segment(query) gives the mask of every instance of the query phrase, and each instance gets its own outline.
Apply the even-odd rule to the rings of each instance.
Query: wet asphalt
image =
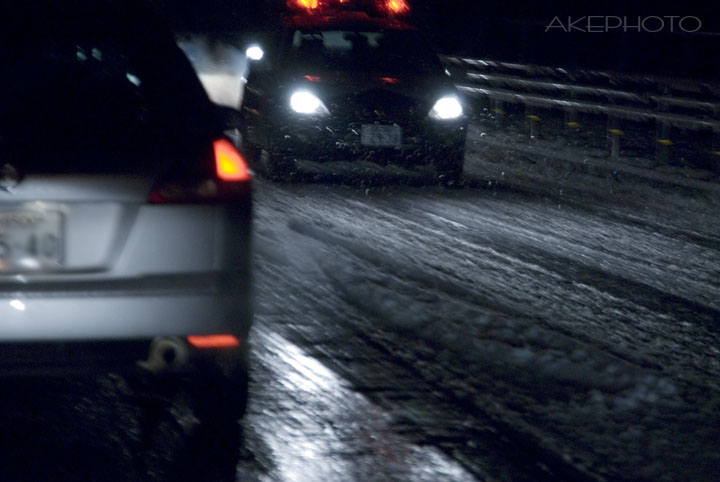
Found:
[[[357,181],[335,184],[336,179],[311,178],[296,184],[256,183],[255,260],[256,318],[251,338],[251,390],[248,411],[242,425],[207,428],[199,422],[188,399],[178,393],[159,400],[139,395],[124,377],[111,374],[69,379],[4,380],[0,385],[0,480],[119,480],[378,481],[713,480],[717,435],[718,363],[717,338],[720,239],[712,224],[701,222],[706,213],[684,212],[682,198],[672,213],[636,208],[642,200],[623,206],[603,203],[585,204],[485,184],[470,164],[467,184],[451,190],[433,185]],[[602,360],[617,360],[639,379],[666,377],[688,403],[655,407],[634,427],[645,435],[618,442],[611,422],[591,438],[584,431],[598,428],[556,412],[571,412],[593,395],[609,401],[621,389],[590,383],[590,390],[575,378],[533,379],[538,372],[501,355],[493,360],[478,354],[488,343],[507,342],[504,349],[538,350],[530,336],[512,343],[512,330],[519,324],[545,330],[564,344],[542,349],[545,358],[572,344]],[[480,311],[488,316],[484,326],[506,325],[509,334],[478,330]],[[157,417],[154,431],[144,433],[149,408]],[[695,438],[677,435],[676,431],[698,428]],[[630,412],[614,424],[635,424]],[[674,454],[664,463],[668,445]]]

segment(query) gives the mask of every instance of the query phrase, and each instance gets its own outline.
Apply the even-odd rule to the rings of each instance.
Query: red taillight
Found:
[[[197,348],[228,348],[240,346],[240,341],[236,336],[228,334],[214,334],[212,335],[192,335],[187,337],[189,344]]]
[[[218,139],[213,143],[216,168],[216,172],[219,179],[226,181],[250,181],[250,173],[246,161],[233,145],[226,139]]]
[[[390,77],[385,77],[381,78],[381,80],[386,83],[393,84],[397,84],[399,83],[399,79],[398,78]]]
[[[245,160],[232,143],[224,138],[213,141],[212,159],[205,160],[208,164],[194,166],[199,169],[194,173],[182,170],[177,172],[173,171],[168,172],[153,188],[148,198],[149,202],[157,204],[208,203],[220,203],[241,200],[249,193],[251,176],[248,166]],[[214,169],[209,165],[209,160],[214,163]]]
[[[321,77],[318,76],[306,75],[305,74],[304,78],[309,81],[312,82],[319,82],[321,81]]]

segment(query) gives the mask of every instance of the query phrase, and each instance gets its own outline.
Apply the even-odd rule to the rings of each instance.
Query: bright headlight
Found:
[[[429,113],[429,116],[434,119],[442,120],[455,119],[461,116],[463,112],[462,106],[461,105],[457,98],[448,96],[449,97],[443,97],[437,101],[432,109]]]
[[[246,56],[248,59],[257,61],[262,59],[264,55],[264,52],[262,48],[258,45],[251,45],[246,51]]]
[[[324,115],[330,114],[328,110],[320,99],[309,91],[297,91],[290,97],[290,106],[295,112],[303,114]]]

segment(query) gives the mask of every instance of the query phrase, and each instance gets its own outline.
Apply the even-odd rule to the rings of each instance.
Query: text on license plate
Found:
[[[0,272],[46,270],[60,267],[62,259],[62,214],[54,211],[0,211]]]
[[[395,147],[401,144],[402,131],[400,126],[396,124],[391,125],[369,124],[363,124],[361,128],[361,144],[363,145],[377,147]]]

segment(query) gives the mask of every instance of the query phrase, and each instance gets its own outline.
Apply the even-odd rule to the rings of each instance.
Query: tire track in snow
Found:
[[[433,226],[426,217],[419,222],[421,207],[411,208],[418,200],[418,195],[408,199],[390,196],[383,198],[357,196],[357,190],[346,188],[338,191],[348,191],[349,196],[340,196],[337,191],[323,186],[321,199],[314,199],[310,190],[302,190],[291,204],[303,206],[302,210],[293,208],[291,217],[296,228],[303,223],[354,241],[356,245],[370,250],[364,255],[367,260],[377,262],[379,252],[385,257],[387,266],[405,265],[411,267],[406,276],[425,276],[428,286],[436,286],[458,296],[509,314],[527,314],[528,306],[548,324],[568,335],[592,342],[623,358],[648,366],[664,364],[686,379],[694,378],[693,373],[704,378],[720,371],[715,355],[686,349],[691,339],[709,348],[717,343],[717,334],[688,325],[681,308],[671,315],[626,300],[626,294],[620,287],[609,293],[549,272],[540,265],[528,264],[527,260],[503,254],[504,239],[491,243],[472,242],[445,226]],[[462,221],[473,220],[455,205],[445,208],[460,212]],[[430,195],[420,197],[431,207],[438,201]],[[662,300],[651,305],[662,310]],[[490,220],[492,225],[503,224],[496,220]],[[522,287],[528,292],[518,291]]]

